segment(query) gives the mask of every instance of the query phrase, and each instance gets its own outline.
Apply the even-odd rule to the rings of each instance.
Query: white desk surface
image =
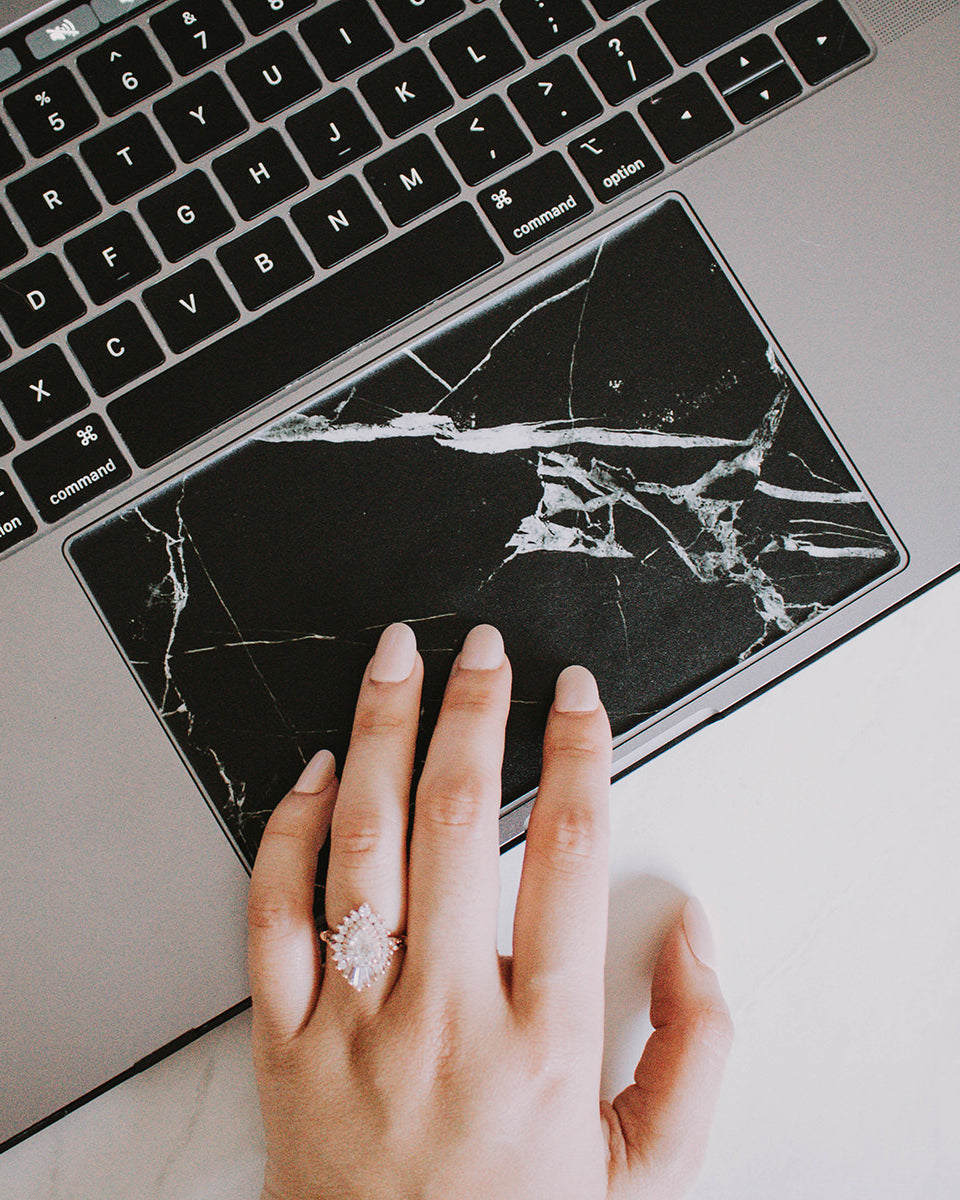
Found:
[[[614,787],[611,927],[608,958],[607,1081],[610,1091],[628,1082],[645,1034],[649,973],[663,927],[687,890],[699,894],[714,922],[722,978],[738,1033],[706,1165],[695,1200],[843,1200],[955,1200],[960,1194],[960,862],[960,574],[947,581],[775,688],[641,768]],[[263,1143],[248,1050],[249,1014],[245,1014],[0,1156],[0,1196],[25,1200],[258,1200]],[[503,858],[505,915],[516,883],[521,850]]]

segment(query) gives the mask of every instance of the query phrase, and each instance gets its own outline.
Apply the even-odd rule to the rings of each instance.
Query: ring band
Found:
[[[320,939],[330,947],[335,965],[350,986],[359,992],[369,986],[385,972],[394,954],[405,942],[404,936],[390,934],[381,916],[365,902],[345,916],[335,930],[326,929],[320,933]]]

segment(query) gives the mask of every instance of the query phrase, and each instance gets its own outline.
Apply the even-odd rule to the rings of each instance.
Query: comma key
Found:
[[[131,471],[101,418],[95,414],[89,415],[14,458],[13,466],[44,520],[52,524],[130,477]]]

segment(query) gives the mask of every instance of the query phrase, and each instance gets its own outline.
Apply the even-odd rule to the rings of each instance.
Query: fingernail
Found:
[[[498,630],[489,625],[480,625],[473,628],[466,636],[459,657],[459,663],[462,668],[473,670],[492,670],[498,668],[504,660],[504,647],[502,638]]]
[[[294,791],[307,794],[318,794],[325,790],[332,780],[335,773],[335,760],[333,754],[328,750],[324,749],[317,752],[309,761],[300,776],[295,786]]]
[[[572,713],[581,712],[593,712],[598,706],[600,701],[596,682],[593,676],[585,667],[572,665],[564,669],[558,677],[555,690],[554,707],[558,712]]]
[[[696,898],[689,897],[684,905],[681,916],[682,923],[688,946],[695,957],[704,965],[711,969],[716,968],[716,948],[710,924],[703,906]]]
[[[413,670],[416,658],[416,639],[411,627],[401,623],[395,623],[387,627],[382,634],[369,667],[369,678],[376,682],[400,682],[408,678]]]

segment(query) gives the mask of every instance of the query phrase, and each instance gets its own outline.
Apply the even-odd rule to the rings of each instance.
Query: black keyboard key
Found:
[[[640,103],[638,111],[671,162],[677,163],[731,132],[734,126],[702,77],[692,73]]]
[[[725,95],[759,77],[767,71],[783,62],[782,54],[771,39],[765,35],[759,35],[712,61],[707,67],[707,72],[719,91]]]
[[[437,135],[466,182],[472,186],[479,183],[530,154],[531,144],[499,96],[491,95],[437,127]]]
[[[255,36],[261,34],[290,17],[304,12],[315,5],[318,0],[232,0],[233,5],[239,13],[249,32]]]
[[[511,253],[519,253],[592,211],[593,206],[574,174],[560,154],[554,151],[480,191],[478,195],[479,203]]]
[[[610,20],[635,4],[637,0],[590,0],[592,6],[597,12],[600,17],[606,20]]]
[[[598,199],[606,202],[660,174],[664,165],[631,113],[622,112],[568,144],[568,151]]]
[[[376,0],[378,6],[398,37],[403,41],[411,41],[422,33],[447,19],[464,11],[464,0]]]
[[[618,104],[670,75],[673,68],[649,31],[638,17],[632,16],[583,45],[578,52],[581,60],[609,103]]]
[[[99,396],[106,396],[163,363],[164,355],[149,329],[142,315],[133,302],[128,300],[68,333],[68,342]]]
[[[0,269],[4,269],[25,256],[27,252],[27,247],[7,214],[0,208]]]
[[[569,55],[561,55],[508,87],[508,96],[540,144],[545,145],[601,113],[603,106]]]
[[[49,254],[32,260],[0,281],[0,313],[6,321],[19,347],[28,348],[86,313],[86,307],[57,258]]]
[[[0,179],[20,169],[24,164],[23,157],[5,128],[0,124]]]
[[[45,522],[54,523],[129,478],[131,471],[101,418],[95,414],[88,414],[79,422],[53,435],[45,441],[15,457],[12,464]]]
[[[408,51],[359,79],[358,84],[360,90],[389,136],[397,137],[426,120],[452,106],[452,97],[423,51],[417,48]]]
[[[36,244],[43,246],[101,212],[101,207],[73,159],[66,155],[61,155],[7,185],[7,196]]]
[[[36,523],[19,494],[14,488],[9,476],[0,470],[0,553],[5,552],[37,531]]]
[[[499,264],[503,260],[475,210],[464,202],[435,216],[310,286],[243,326],[112,401],[107,409],[140,466],[150,466],[255,404]],[[202,380],[202,404],[197,402],[198,382]],[[384,281],[401,281],[401,285],[385,287]]]
[[[460,189],[453,175],[426,134],[419,134],[364,166],[364,175],[392,221],[401,227],[458,193]]]
[[[217,250],[217,256],[248,309],[254,310],[261,307],[310,278],[314,274],[314,270],[283,220],[278,217],[274,217]]]
[[[78,66],[86,81],[106,114],[112,117],[170,83],[169,73],[141,28],[130,26],[121,33],[78,57]]]
[[[341,89],[287,119],[285,127],[316,177],[322,179],[381,146],[381,139],[351,92],[345,89]]]
[[[143,291],[143,301],[159,327],[172,352],[182,353],[235,322],[240,316],[239,310],[209,262],[202,259]]]
[[[50,345],[0,372],[0,398],[22,438],[33,439],[69,417],[89,407],[90,399],[58,346]]]
[[[781,64],[760,77],[725,95],[727,103],[739,121],[746,124],[763,116],[801,94],[802,89],[799,81],[786,64]]]
[[[687,65],[744,35],[768,20],[795,6],[797,0],[726,0],[722,3],[706,3],[702,0],[657,0],[646,10],[646,15],[680,65]]]
[[[255,119],[263,121],[317,91],[321,86],[320,80],[288,32],[280,32],[227,63],[227,72]]]
[[[234,222],[206,175],[199,171],[194,171],[179,178],[173,183],[139,202],[139,210],[170,261],[178,261],[235,227]]]
[[[868,56],[869,48],[850,18],[836,0],[822,1],[778,27],[777,34],[806,81],[813,86]]]
[[[301,233],[307,241],[321,266],[327,269],[378,240],[386,234],[387,226],[358,181],[353,176],[346,176],[292,208],[291,215]]]
[[[15,443],[13,438],[2,422],[0,422],[0,455],[6,454],[15,447]]]
[[[483,9],[459,24],[433,38],[430,43],[431,50],[461,97],[469,97],[522,68],[524,59],[491,9]]]
[[[244,143],[212,161],[213,170],[242,217],[247,220],[254,218],[307,186],[307,177],[278,132],[268,128]]]
[[[172,173],[175,164],[146,116],[142,113],[136,113],[80,144],[80,153],[110,203],[117,204]]]
[[[328,79],[337,80],[381,57],[393,48],[393,42],[365,0],[335,0],[319,12],[302,22],[298,28]]]
[[[249,124],[223,82],[217,75],[210,73],[199,77],[153,104],[154,114],[173,143],[180,157],[186,162],[191,162],[245,132],[249,128]]]
[[[219,58],[242,42],[242,33],[219,0],[179,0],[175,4],[163,9],[149,19],[151,27],[179,73],[184,76]]]
[[[502,0],[501,11],[531,55],[537,58],[542,57],[566,42],[593,28],[596,23],[580,0]]]
[[[35,79],[6,98],[5,104],[14,123],[24,139],[32,155],[40,157],[66,143],[96,124],[97,117],[81,90],[76,80],[66,67],[59,67],[48,74]]]
[[[118,212],[106,220],[65,243],[65,253],[94,303],[105,304],[159,271],[160,264],[137,225],[127,212]]]

